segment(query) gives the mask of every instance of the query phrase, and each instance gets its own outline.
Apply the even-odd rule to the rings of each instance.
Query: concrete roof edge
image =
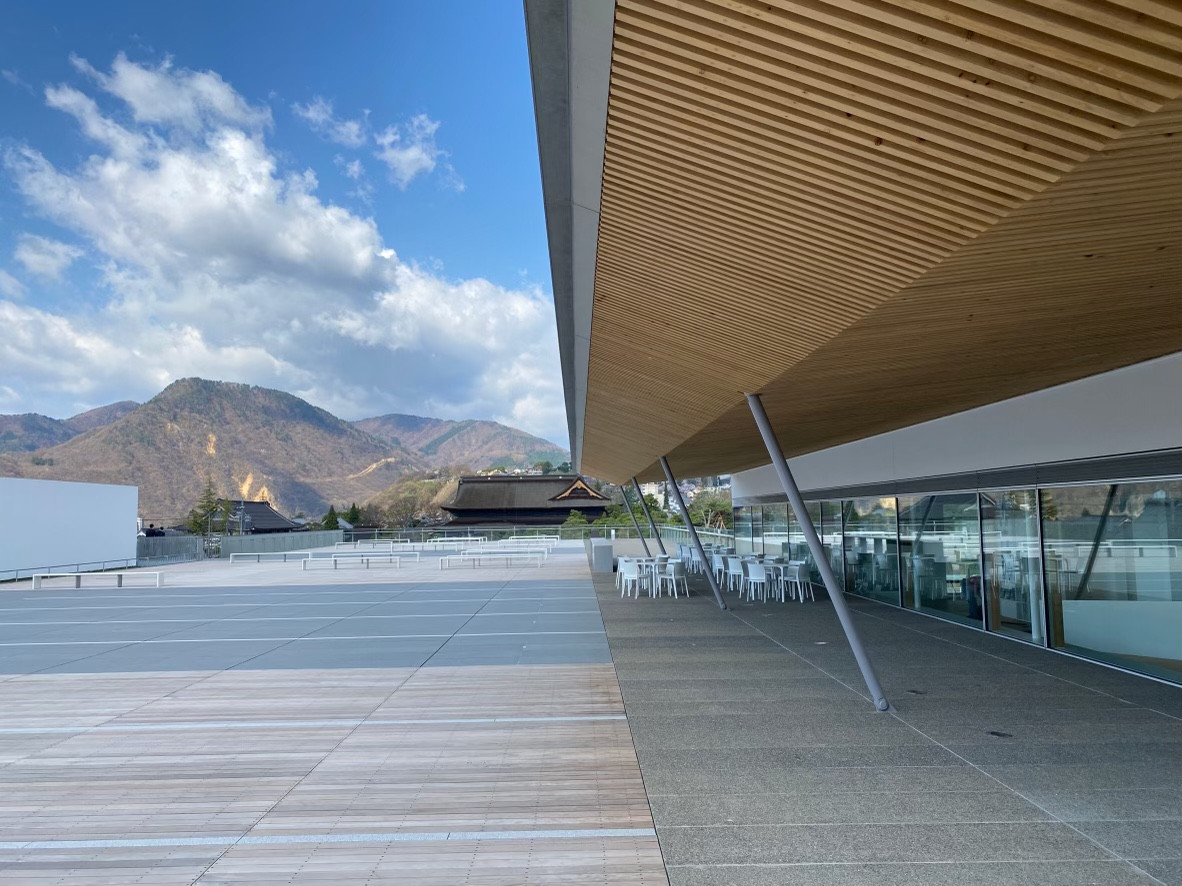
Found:
[[[573,467],[578,470],[581,460],[586,405],[599,204],[602,176],[615,1],[587,3],[573,0],[524,0],[525,14],[558,337]]]

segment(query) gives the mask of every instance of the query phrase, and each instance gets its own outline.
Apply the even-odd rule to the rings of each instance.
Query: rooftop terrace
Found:
[[[873,712],[829,604],[754,604],[721,613],[701,591],[688,599],[621,600],[609,576],[590,577],[581,544],[558,549],[542,566],[439,569],[432,555],[401,567],[303,572],[298,564],[209,562],[165,568],[165,588],[30,589],[26,581],[0,589],[0,880],[6,883],[313,883],[908,884],[1182,884],[1182,690],[870,602],[851,604],[896,714]]]

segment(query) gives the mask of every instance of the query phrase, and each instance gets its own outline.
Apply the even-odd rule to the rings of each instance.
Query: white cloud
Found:
[[[22,78],[16,71],[8,69],[0,69],[0,77],[12,85],[22,89],[30,93],[35,93],[33,87]]]
[[[23,265],[27,272],[47,280],[59,280],[63,272],[71,263],[84,254],[83,250],[69,244],[39,236],[24,234],[19,238],[13,257]]]
[[[21,282],[6,271],[0,268],[0,294],[7,298],[13,299],[22,297],[25,293],[25,286]]]
[[[180,127],[193,133],[210,124],[230,124],[252,129],[262,128],[272,122],[269,108],[252,106],[215,72],[207,71],[174,70],[170,58],[155,67],[140,65],[129,60],[121,52],[114,61],[109,75],[99,72],[82,58],[70,57],[75,68],[91,77],[103,90],[123,101],[130,109],[136,122]]]
[[[334,156],[334,162],[345,176],[355,181],[363,179],[365,174],[364,167],[359,159],[348,160],[340,155]]]
[[[417,176],[434,170],[441,153],[435,142],[435,134],[440,124],[423,113],[412,117],[404,126],[388,126],[374,137],[379,149],[374,155],[387,166],[391,179],[403,190]]]
[[[325,138],[346,147],[357,148],[363,146],[368,141],[368,124],[365,115],[360,119],[340,119],[334,116],[332,102],[318,96],[304,106],[293,102],[292,109],[295,114],[308,122],[313,130]]]
[[[118,123],[83,92],[60,86],[47,92],[47,103],[73,116],[97,148],[74,168],[58,167],[32,146],[7,152],[4,166],[31,209],[83,240],[97,259],[98,276],[89,291],[107,300],[85,314],[0,302],[2,381],[32,401],[104,402],[149,397],[174,378],[193,375],[281,387],[350,419],[397,410],[450,418],[494,417],[558,441],[565,437],[552,304],[538,289],[510,290],[482,280],[451,281],[399,259],[372,221],[319,199],[315,174],[283,170],[267,145],[260,117],[215,74],[137,65],[119,56],[109,74],[87,69],[98,85],[131,106],[135,122]],[[405,152],[404,183],[436,163],[435,123],[424,117],[386,144]]]

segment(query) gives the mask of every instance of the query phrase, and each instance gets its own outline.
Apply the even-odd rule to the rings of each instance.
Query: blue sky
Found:
[[[174,378],[195,375],[283,388],[350,419],[393,411],[457,418],[494,418],[562,442],[565,438],[523,14],[518,2],[192,3],[9,3],[0,24],[0,321],[10,333],[0,339],[0,412],[37,412],[62,417],[118,399],[145,400]]]

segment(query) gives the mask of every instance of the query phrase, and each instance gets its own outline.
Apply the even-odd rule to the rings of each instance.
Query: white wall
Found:
[[[11,577],[10,573],[18,569],[23,575],[49,567],[92,568],[100,568],[103,561],[136,560],[138,487],[12,478],[0,478],[0,579]]]
[[[882,482],[1167,449],[1182,446],[1182,354],[1178,353],[931,421],[790,459],[791,467],[801,491]],[[735,499],[783,492],[771,465],[732,475],[732,492]]]

